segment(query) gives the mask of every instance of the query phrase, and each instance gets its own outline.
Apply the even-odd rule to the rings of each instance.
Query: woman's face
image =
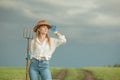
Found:
[[[47,34],[48,32],[48,27],[44,25],[45,26],[41,26],[38,30],[39,30],[41,34]]]

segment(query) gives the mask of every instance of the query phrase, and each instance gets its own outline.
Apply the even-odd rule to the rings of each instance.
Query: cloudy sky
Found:
[[[22,0],[24,1],[18,0],[0,0],[0,66],[25,66],[25,59],[24,59],[26,51],[27,42],[23,37],[23,31],[25,27],[28,27],[33,28],[37,21],[42,19],[46,19],[49,24],[53,24],[57,26],[60,33],[64,34],[65,35],[67,39],[67,43],[63,45],[58,48],[57,49],[50,62],[52,67],[80,67],[99,66],[112,65],[116,64],[120,64],[120,1],[118,0]],[[53,32],[49,32],[51,37],[56,37],[51,33]]]

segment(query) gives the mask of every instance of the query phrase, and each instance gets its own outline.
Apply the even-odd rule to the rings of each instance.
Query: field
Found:
[[[94,80],[120,80],[120,67],[108,67],[110,68],[106,67],[99,67],[95,68],[85,68],[85,71],[87,71],[91,72],[94,77]]]
[[[25,77],[26,73],[25,72],[25,68],[0,68],[0,80],[25,80]],[[59,72],[62,68],[51,68],[52,77],[54,77],[52,78],[56,77]]]
[[[55,80],[59,80],[57,79],[56,78],[58,77],[56,76],[63,77],[63,75],[61,76],[59,74],[61,73],[59,72],[66,71],[64,75],[64,79],[62,78],[61,78],[61,80],[116,80],[120,80],[120,67],[94,67],[90,68],[65,68],[67,69],[59,68],[51,68],[51,71],[53,79]],[[0,80],[25,80],[25,68],[0,68]],[[60,80],[60,79],[60,78],[58,79]]]

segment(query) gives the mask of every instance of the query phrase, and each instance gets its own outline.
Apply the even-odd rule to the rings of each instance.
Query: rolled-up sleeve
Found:
[[[56,47],[57,47],[62,44],[66,43],[66,41],[67,41],[65,36],[64,35],[60,35],[57,39],[54,40],[56,45]]]

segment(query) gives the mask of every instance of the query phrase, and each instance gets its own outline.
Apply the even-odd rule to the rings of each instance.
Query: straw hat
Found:
[[[42,26],[47,26],[49,30],[51,27],[49,24],[47,24],[46,20],[41,20],[39,21],[38,22],[34,28],[33,29],[34,32],[36,32],[39,27]]]

